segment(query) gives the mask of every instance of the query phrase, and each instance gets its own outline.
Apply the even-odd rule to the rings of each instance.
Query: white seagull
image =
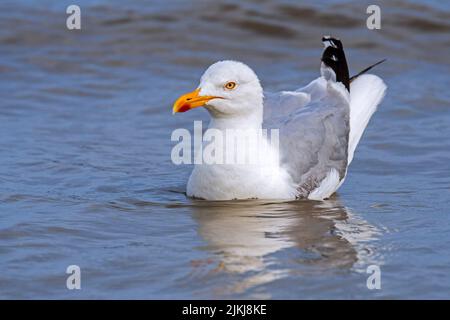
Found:
[[[208,111],[211,117],[209,128],[225,132],[229,129],[279,129],[279,147],[265,149],[265,157],[280,160],[261,170],[256,163],[252,165],[232,164],[195,164],[187,185],[187,196],[209,200],[255,199],[277,199],[284,200],[301,199],[322,200],[328,198],[341,186],[344,181],[356,147],[369,121],[385,94],[386,86],[382,79],[374,75],[363,74],[381,61],[369,67],[350,78],[341,40],[327,36],[322,39],[325,46],[321,61],[321,76],[304,87],[294,91],[284,91],[273,94],[264,93],[258,78],[252,69],[238,61],[219,61],[210,66],[203,75],[196,90],[180,97],[173,106],[174,113],[187,111],[203,105]]]

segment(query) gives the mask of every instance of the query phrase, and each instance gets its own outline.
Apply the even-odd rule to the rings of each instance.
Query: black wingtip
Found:
[[[349,81],[351,82],[358,77],[363,74],[370,70],[374,67],[386,61],[387,59],[385,58],[375,63],[364,69],[355,75],[350,78]]]
[[[325,46],[326,47],[331,46],[335,48],[343,49],[342,43],[340,39],[338,38],[333,37],[329,36],[323,36],[322,39],[322,41]]]
[[[347,63],[342,43],[340,39],[329,36],[323,36],[321,41],[325,44],[325,49],[322,55],[322,61],[325,65],[333,70],[336,76],[336,81],[344,84],[348,91],[350,90],[350,85],[349,72]]]

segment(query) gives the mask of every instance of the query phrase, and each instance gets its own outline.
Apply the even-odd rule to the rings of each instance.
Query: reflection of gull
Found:
[[[215,253],[221,259],[215,271],[244,275],[243,279],[231,284],[233,292],[242,292],[249,288],[270,282],[291,273],[318,273],[330,270],[347,270],[359,265],[366,267],[371,256],[363,242],[373,240],[377,233],[376,229],[363,220],[353,215],[335,199],[320,203],[303,201],[266,203],[258,201],[247,201],[228,203],[195,201],[193,208],[195,218],[199,224],[199,233],[207,242],[206,249]],[[276,253],[288,249],[293,259],[288,261],[281,261]]]
[[[374,263],[373,251],[368,244],[371,241],[376,240],[380,232],[375,226],[371,225],[366,221],[341,204],[337,199],[334,199],[318,203],[314,206],[319,210],[318,216],[322,219],[330,219],[333,225],[331,230],[334,235],[344,241],[350,246],[354,248],[356,256],[356,260],[352,267],[359,270],[359,266],[366,268],[369,264]]]

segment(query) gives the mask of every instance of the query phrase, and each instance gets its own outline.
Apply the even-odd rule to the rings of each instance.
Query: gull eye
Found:
[[[224,88],[228,90],[232,90],[237,86],[236,82],[227,82],[224,86]]]

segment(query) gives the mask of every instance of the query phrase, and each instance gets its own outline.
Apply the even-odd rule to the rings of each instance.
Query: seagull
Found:
[[[380,77],[365,73],[383,60],[350,77],[342,43],[339,39],[328,36],[321,38],[325,47],[321,59],[320,76],[306,86],[296,90],[273,93],[265,93],[254,71],[244,63],[230,60],[216,62],[207,69],[201,78],[199,86],[193,91],[178,98],[173,106],[173,113],[185,112],[204,105],[211,117],[208,129],[224,133],[234,129],[277,129],[279,138],[278,147],[268,146],[268,137],[262,136],[265,143],[264,159],[278,159],[264,164],[246,164],[230,163],[196,164],[188,180],[186,193],[188,197],[211,200],[262,199],[293,200],[297,199],[324,200],[332,196],[343,183],[345,179],[356,148],[368,123],[384,96],[387,87]],[[246,146],[255,150],[257,145]],[[231,149],[225,148],[224,152],[229,153]]]

